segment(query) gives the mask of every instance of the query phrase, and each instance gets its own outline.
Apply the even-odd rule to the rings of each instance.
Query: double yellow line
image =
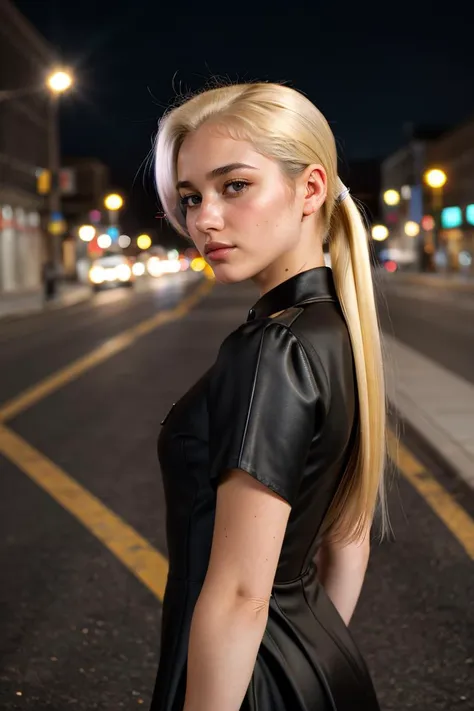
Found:
[[[0,407],[0,453],[14,464],[78,520],[108,548],[159,600],[163,599],[168,569],[168,564],[164,556],[122,519],[111,511],[98,499],[12,430],[5,423],[60,388],[79,377],[89,370],[134,344],[138,339],[165,324],[183,317],[213,288],[212,281],[203,281],[195,291],[174,309],[159,313],[107,341],[103,345],[25,391]],[[423,497],[465,549],[470,558],[474,560],[474,522],[413,455],[391,433],[389,442],[390,454],[403,474]]]

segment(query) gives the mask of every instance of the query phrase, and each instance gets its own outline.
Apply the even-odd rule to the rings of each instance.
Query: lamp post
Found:
[[[47,250],[49,258],[57,265],[60,260],[60,243],[59,238],[62,233],[62,227],[60,221],[55,235],[51,227],[54,223],[53,216],[60,211],[59,174],[60,163],[58,133],[58,103],[59,95],[70,89],[74,81],[71,73],[61,68],[48,73],[44,86],[37,85],[10,90],[0,91],[0,102],[30,96],[47,88],[48,93],[47,136],[48,153],[47,158],[50,181],[48,196],[48,206],[49,220],[47,232],[55,239],[53,243],[51,239],[47,239]]]
[[[387,189],[383,194],[383,199],[385,204],[391,207],[398,205],[400,201],[400,194],[397,190],[393,189]]]
[[[104,206],[108,211],[109,221],[109,225],[114,227],[118,227],[118,214],[119,210],[123,208],[124,202],[122,196],[117,193],[110,193],[105,197],[104,202]]]
[[[73,81],[72,73],[62,70],[57,70],[50,73],[45,81],[49,91],[48,110],[48,167],[50,174],[50,189],[48,195],[48,211],[49,215],[48,230],[52,239],[48,241],[48,251],[57,271],[62,261],[61,248],[61,237],[64,231],[60,214],[61,205],[59,180],[60,164],[59,129],[58,122],[59,96],[71,88]],[[59,226],[54,227],[55,223]]]
[[[441,224],[441,213],[443,206],[443,188],[447,181],[447,175],[442,169],[436,168],[428,169],[424,174],[424,181],[432,189],[432,204],[434,220],[433,241],[434,250],[436,251],[439,246],[439,235]]]

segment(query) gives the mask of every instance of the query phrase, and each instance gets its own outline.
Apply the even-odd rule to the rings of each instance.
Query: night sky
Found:
[[[64,97],[62,113],[62,141],[64,153],[97,156],[110,166],[115,184],[129,193],[129,220],[152,220],[156,207],[151,181],[143,175],[158,117],[177,93],[198,89],[216,75],[235,81],[257,80],[284,81],[304,92],[326,115],[337,138],[343,161],[382,158],[403,144],[407,124],[454,124],[474,114],[474,92],[473,9],[459,11],[460,3],[444,3],[442,14],[434,14],[429,2],[334,1],[285,4],[189,2],[164,3],[157,0],[83,0],[17,0],[16,5],[51,43],[58,47],[63,58],[75,71],[78,83],[73,96]]]

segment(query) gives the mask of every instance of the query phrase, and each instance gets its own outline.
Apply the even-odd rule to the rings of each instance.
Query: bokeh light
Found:
[[[148,249],[151,245],[152,241],[149,235],[147,234],[142,234],[138,236],[137,241],[137,245],[139,249],[144,250]]]
[[[413,221],[407,221],[405,224],[404,229],[405,233],[407,236],[414,237],[418,235],[420,231],[420,227],[418,223]]]
[[[393,189],[389,189],[384,192],[383,198],[385,203],[390,206],[394,206],[398,204],[400,201],[400,195],[398,191]]]
[[[131,238],[127,235],[123,234],[119,236],[118,241],[119,246],[124,249],[130,246],[131,242]]]
[[[123,205],[123,198],[119,195],[115,193],[107,195],[104,201],[104,204],[107,209],[111,211],[116,211],[121,209]]]
[[[98,246],[102,249],[106,249],[110,247],[112,243],[112,239],[111,238],[108,234],[104,233],[98,237],[97,242]]]
[[[389,232],[385,225],[377,224],[372,227],[371,235],[374,240],[378,241],[382,241],[388,238]]]
[[[96,234],[96,229],[91,225],[83,225],[78,229],[78,234],[80,239],[85,242],[89,242],[93,240]]]
[[[198,258],[193,259],[191,263],[191,269],[196,272],[200,272],[204,270],[206,266],[206,263],[204,259],[200,257],[196,257]]]
[[[47,85],[51,91],[58,94],[67,91],[71,87],[73,82],[73,78],[70,72],[62,70],[58,70],[50,74],[47,79]]]
[[[430,169],[424,174],[425,181],[429,187],[434,188],[440,188],[444,186],[447,181],[447,177],[445,172],[440,169]]]

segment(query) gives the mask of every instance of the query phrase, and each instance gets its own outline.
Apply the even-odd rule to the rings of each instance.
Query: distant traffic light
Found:
[[[51,190],[51,171],[47,169],[40,169],[37,173],[37,193],[43,195],[48,194]]]

